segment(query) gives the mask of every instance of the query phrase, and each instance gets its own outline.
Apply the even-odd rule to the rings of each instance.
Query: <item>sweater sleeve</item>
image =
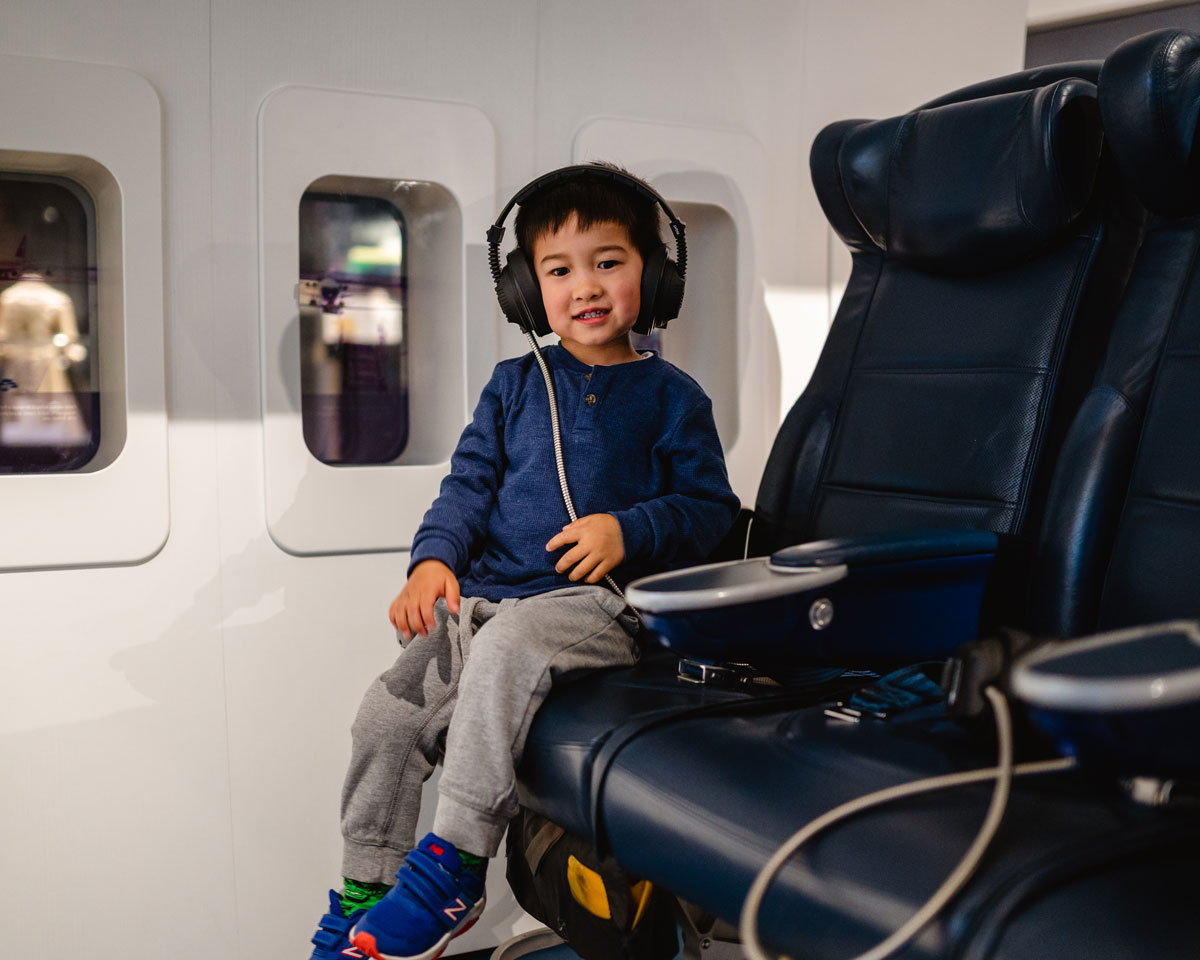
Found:
[[[639,502],[629,509],[612,513],[620,523],[627,561],[650,561],[663,568],[701,562],[714,550],[731,528],[741,503],[730,487],[709,398],[703,397],[701,402],[690,408],[655,452],[665,466],[667,494]]]
[[[447,564],[457,576],[462,576],[487,534],[488,524],[503,474],[503,407],[500,368],[497,368],[482,394],[470,422],[464,430],[452,455],[450,472],[442,481],[438,496],[426,513],[414,538],[408,572],[424,559],[437,559]]]

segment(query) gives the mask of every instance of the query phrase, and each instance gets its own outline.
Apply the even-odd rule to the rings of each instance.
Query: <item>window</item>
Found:
[[[722,442],[728,450],[736,443],[739,430],[738,399],[738,228],[732,216],[722,205],[705,202],[671,201],[672,209],[687,225],[689,271],[680,316],[664,330],[658,330],[659,342],[648,347],[658,350],[697,380],[712,399],[715,419]]]
[[[261,294],[264,480],[267,529],[276,545],[296,555],[408,549],[426,507],[435,498],[456,440],[469,418],[467,372],[492,363],[498,329],[475,321],[467,338],[467,302],[491,306],[483,237],[495,204],[495,135],[487,115],[467,105],[286,85],[268,95],[259,109],[259,245]],[[388,391],[377,394],[386,430],[369,451],[342,426],[350,419],[328,411],[342,401],[308,401],[311,421],[318,405],[326,406],[326,433],[336,430],[339,449],[322,449],[314,428],[306,441],[305,394],[332,389],[317,384],[318,375],[335,376],[333,368],[302,359],[299,267],[305,268],[305,325],[312,329],[329,318],[319,289],[328,272],[340,273],[336,260],[357,246],[391,248],[396,259],[385,281],[391,316],[400,320],[399,346],[389,346],[385,322],[382,376]],[[336,223],[345,215],[327,208],[344,207],[378,226],[376,236],[339,235],[340,226],[314,230],[301,224],[300,207],[306,194],[336,199],[325,208]],[[313,136],[314,123],[354,131],[353,136]],[[330,278],[348,300],[359,277],[344,281]],[[378,385],[380,366],[368,366],[364,378]],[[305,348],[330,346],[306,335]],[[378,278],[385,270],[363,270]]]
[[[76,471],[93,459],[101,440],[96,335],[97,268],[94,206],[87,192],[76,182],[55,176],[0,173],[0,473],[42,473]]]
[[[387,464],[397,459],[406,447],[409,430],[406,318],[405,220],[395,205],[383,197],[308,190],[300,200],[300,257],[298,289],[300,324],[302,420],[305,443],[312,454],[324,463],[336,465]]]

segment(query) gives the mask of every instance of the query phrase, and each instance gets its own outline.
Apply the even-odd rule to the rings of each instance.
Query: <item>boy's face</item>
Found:
[[[630,239],[627,228],[615,222],[594,224],[586,229],[580,229],[574,215],[558,231],[541,235],[534,241],[532,257],[550,327],[570,353],[583,363],[606,365],[638,359],[630,343],[630,333],[640,310],[640,289],[643,261]]]

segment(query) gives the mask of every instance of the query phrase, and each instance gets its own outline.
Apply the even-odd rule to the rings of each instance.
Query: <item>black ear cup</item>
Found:
[[[550,326],[546,314],[539,284],[527,256],[520,248],[515,248],[508,254],[505,266],[496,282],[496,293],[502,312],[509,321],[518,325],[523,332],[533,332],[537,337],[550,334]]]
[[[661,248],[644,259],[641,278],[639,315],[633,329],[635,333],[646,335],[652,331],[657,314],[656,301],[662,273],[667,261],[666,248]]]
[[[684,282],[675,263],[667,257],[665,248],[661,248],[645,260],[643,267],[641,289],[641,301],[638,319],[633,328],[634,332],[643,335],[649,334],[655,327],[665,327],[668,321],[677,317],[682,304],[684,288]]]
[[[674,261],[667,260],[659,286],[658,293],[658,304],[656,308],[656,323],[661,326],[665,326],[668,320],[674,319],[679,315],[684,297],[685,281],[679,269]]]

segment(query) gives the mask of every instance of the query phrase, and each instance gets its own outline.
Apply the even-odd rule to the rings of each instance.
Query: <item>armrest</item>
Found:
[[[1124,777],[1146,777],[1192,783],[1200,776],[1200,746],[1191,734],[1200,718],[1200,620],[1180,620],[1120,629],[1071,640],[1042,644],[1018,659],[1011,672],[1010,690],[1027,705],[1034,723],[1056,743],[1063,756],[1074,756],[1095,769]]]
[[[821,566],[845,564],[851,567],[884,563],[905,562],[942,557],[947,558],[986,553],[996,554],[1000,538],[995,532],[967,530],[929,530],[888,537],[877,535],[820,540],[788,547],[771,554],[771,565],[788,567]]]
[[[999,546],[998,535],[986,532],[937,530],[892,536],[862,537],[820,541],[786,548],[769,557],[708,565],[640,579],[631,584],[626,593],[660,643],[682,656],[705,660],[749,663],[776,678],[815,666],[858,666],[882,669],[926,659],[941,659],[977,637],[984,594]]]

